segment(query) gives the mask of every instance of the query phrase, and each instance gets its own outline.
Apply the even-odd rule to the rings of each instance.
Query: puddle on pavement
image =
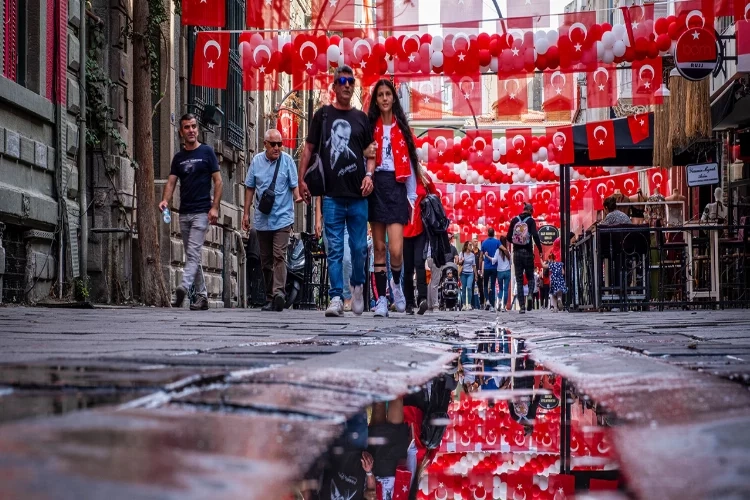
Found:
[[[504,329],[482,333],[478,340],[456,346],[461,360],[418,392],[390,402],[373,405],[348,422],[344,434],[310,472],[300,490],[306,494],[296,497],[339,500],[374,499],[394,500],[409,499],[503,499],[524,500],[541,499],[560,500],[582,494],[625,489],[610,439],[610,425],[613,420],[603,409],[557,375],[529,357],[523,339],[515,338]]]

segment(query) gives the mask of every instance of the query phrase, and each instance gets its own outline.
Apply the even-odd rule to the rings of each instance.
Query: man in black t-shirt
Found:
[[[213,224],[217,223],[222,190],[222,181],[218,161],[213,148],[198,141],[198,126],[196,117],[189,113],[181,117],[179,133],[185,142],[184,149],[176,153],[172,161],[169,178],[159,207],[162,212],[168,206],[179,178],[180,183],[180,213],[179,220],[186,258],[181,285],[176,289],[176,299],[172,307],[181,307],[188,290],[194,285],[196,297],[195,302],[189,306],[191,310],[208,310],[207,292],[201,265],[201,253],[209,223]],[[214,186],[213,201],[210,190],[212,181]]]
[[[352,108],[351,103],[355,82],[352,69],[344,64],[336,69],[333,87],[336,97],[334,104],[320,109],[313,116],[299,168],[299,190],[306,203],[311,203],[311,196],[304,178],[313,153],[317,153],[321,158],[325,172],[326,188],[322,209],[325,235],[328,242],[327,256],[330,285],[329,293],[330,303],[325,316],[336,317],[343,315],[343,281],[344,227],[348,229],[352,263],[350,282],[352,290],[352,311],[359,316],[364,310],[363,288],[365,281],[365,264],[367,253],[367,228],[368,212],[367,197],[373,190],[372,176],[376,166],[374,158],[365,158],[364,153],[373,140],[371,127],[367,115],[359,110]],[[322,150],[317,152],[319,143]]]

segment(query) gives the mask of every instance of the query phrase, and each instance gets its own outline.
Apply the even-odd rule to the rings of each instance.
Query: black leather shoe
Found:
[[[261,311],[273,311],[273,303],[270,301],[265,304],[265,305],[261,307]]]
[[[413,315],[415,314],[414,307],[411,305],[407,305],[405,311],[406,314],[409,315]]]
[[[419,310],[418,308],[417,314],[422,315],[424,315],[428,308],[428,305],[426,300],[422,300],[419,305]]]
[[[282,311],[284,308],[285,303],[285,299],[283,295],[281,294],[277,294],[274,296],[273,303],[273,309],[278,312]]]

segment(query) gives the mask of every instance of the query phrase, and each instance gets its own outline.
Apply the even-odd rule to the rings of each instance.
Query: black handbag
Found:
[[[307,170],[304,176],[304,180],[311,195],[315,197],[320,196],[324,196],[326,192],[325,171],[322,159],[322,149],[326,127],[327,115],[327,107],[323,109],[322,120],[322,127],[317,148],[311,157]]]
[[[268,215],[271,213],[275,202],[276,195],[275,190],[277,177],[279,170],[281,155],[276,161],[275,172],[271,183],[267,189],[262,194],[259,200],[257,209],[263,214]]]

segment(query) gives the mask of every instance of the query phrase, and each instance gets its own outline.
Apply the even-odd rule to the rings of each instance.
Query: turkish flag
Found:
[[[567,71],[594,71],[597,66],[596,36],[589,34],[588,29],[596,24],[596,11],[584,11],[563,14],[563,21],[560,27],[560,36],[558,43],[560,62],[559,66]]]
[[[684,19],[688,27],[692,28],[699,27],[704,27],[713,33],[715,18],[715,0],[686,0],[688,1],[675,2],[675,15]]]
[[[443,105],[442,90],[442,81],[440,77],[413,77],[410,82],[411,90],[411,110],[413,119],[438,119],[442,118]]]
[[[286,110],[281,110],[279,113],[278,124],[277,128],[281,133],[283,146],[289,148],[295,148],[297,144],[298,123],[293,114]]]
[[[605,177],[600,177],[593,180],[588,184],[587,197],[592,199],[594,208],[596,210],[603,210],[603,201],[608,195],[609,188],[605,179]]]
[[[554,161],[561,165],[572,164],[575,162],[573,130],[570,125],[565,127],[546,127],[546,135],[551,141],[551,148],[554,155]]]
[[[290,27],[290,0],[247,0],[246,5],[246,24],[248,28],[279,30],[288,30]]]
[[[653,33],[654,9],[654,3],[645,3],[647,4],[635,5],[628,7],[622,7],[627,10],[630,18],[630,23],[626,25],[632,45],[637,38],[647,38]],[[648,30],[651,26],[651,31]]]
[[[375,6],[376,12],[376,26],[379,31],[390,31],[394,33],[419,31],[419,0],[405,0],[401,1],[389,0],[376,0]]]
[[[226,23],[226,4],[225,0],[183,0],[182,5],[181,24],[198,26],[223,28]]]
[[[477,116],[482,114],[482,101],[480,75],[477,73],[472,75],[455,75],[451,78],[453,83],[452,88],[453,105],[452,109],[454,116]]]
[[[263,64],[262,56],[258,56],[262,59],[255,59],[252,47],[249,41],[251,33],[242,33],[239,37],[239,44],[238,48],[243,76],[243,91],[274,91],[279,89],[278,74],[276,71],[266,71],[266,67]]]
[[[548,478],[548,486],[547,490],[549,494],[553,495],[553,500],[564,500],[568,495],[572,498],[575,493],[575,476],[568,474],[550,474]]]
[[[449,220],[453,220],[455,214],[454,205],[455,184],[435,183],[435,188],[437,193],[441,200],[446,216]]]
[[[545,112],[560,111],[571,111],[575,109],[574,92],[574,75],[564,73],[559,70],[548,70],[543,72],[543,83],[544,97],[543,108]]]
[[[663,194],[668,192],[668,179],[669,181],[668,172],[666,169],[657,167],[657,168],[648,169],[649,192],[653,194],[658,187],[660,191]]]
[[[743,21],[750,21],[750,0],[733,0],[734,12],[735,22]]]
[[[224,32],[198,31],[196,40],[194,57],[192,63],[192,71],[191,84],[198,86],[225,89],[228,76],[230,33]]]
[[[440,23],[444,25],[453,25],[471,23],[473,24],[483,20],[483,0],[443,0],[440,4]]]
[[[354,30],[355,26],[355,0],[312,0],[312,18],[311,25],[315,31],[347,31]],[[257,0],[248,0],[251,1],[259,1]]]
[[[488,146],[492,147],[492,131],[487,129],[467,129],[466,132],[466,137],[472,141],[472,145],[477,151],[484,150]]]
[[[645,105],[662,104],[663,97],[656,97],[654,93],[661,85],[663,81],[662,76],[662,60],[660,56],[652,59],[648,58],[643,60],[633,62],[631,67],[632,69],[632,105]]]
[[[616,156],[616,151],[613,122],[610,120],[590,123],[586,123],[586,130],[588,143],[589,159],[594,160],[599,159],[612,158]]]
[[[507,25],[509,29],[519,28],[524,29],[537,28],[549,26],[550,6],[550,0],[523,0],[521,1],[511,1],[507,2]]]
[[[507,474],[506,480],[507,488],[507,498],[517,499],[524,498],[532,498],[533,494],[533,478],[531,474],[527,472],[514,472],[516,473]]]
[[[412,474],[405,466],[397,466],[395,473],[395,477],[393,493],[391,499],[392,500],[407,500],[409,496],[409,492]]]
[[[628,196],[632,196],[636,194],[639,186],[638,173],[634,171],[627,173],[613,176],[615,189],[619,189],[622,193]]]
[[[630,115],[628,117],[628,124],[633,144],[636,144],[644,140],[649,137],[649,113],[642,113],[644,114]]]
[[[531,161],[532,157],[531,142],[532,144],[532,132],[530,128],[521,128],[517,129],[506,129],[506,139],[507,143],[506,150],[506,154],[507,162],[512,164],[521,165],[526,161]]]
[[[740,72],[750,72],[750,21],[741,20],[737,22],[735,26],[736,34],[737,62],[737,70]]]
[[[596,108],[603,108],[616,106],[617,102],[617,73],[615,65],[611,64],[610,65],[600,66],[595,71],[586,73],[587,87],[587,107],[591,109]]]
[[[575,211],[583,209],[583,199],[585,198],[585,194],[588,188],[587,181],[585,180],[575,180],[571,182],[570,187],[569,196],[570,194],[570,205],[571,211]]]
[[[528,82],[526,73],[502,78],[498,83],[498,99],[496,108],[498,119],[515,119],[520,120],[521,115],[528,112]]]

